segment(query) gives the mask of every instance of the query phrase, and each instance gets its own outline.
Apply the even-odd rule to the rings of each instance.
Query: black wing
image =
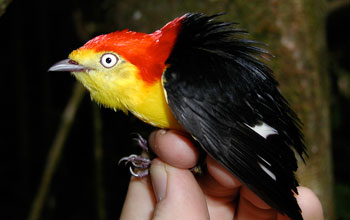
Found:
[[[257,42],[235,37],[244,31],[232,28],[236,24],[213,21],[219,15],[209,16],[202,14],[186,14],[182,22],[182,26],[173,49],[167,61],[168,67],[164,73],[163,78],[164,87],[167,93],[168,104],[176,118],[183,127],[196,138],[201,145],[212,157],[223,165],[273,208],[293,219],[302,219],[299,207],[293,194],[297,189],[298,184],[294,175],[297,168],[297,163],[292,147],[301,155],[306,152],[300,128],[300,121],[277,89],[277,83],[273,77],[272,72],[258,57],[269,54],[264,50],[256,47]],[[255,128],[260,126],[270,129],[270,135],[265,137]]]

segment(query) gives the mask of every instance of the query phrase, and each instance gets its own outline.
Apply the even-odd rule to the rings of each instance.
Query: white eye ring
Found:
[[[117,56],[111,53],[106,53],[101,56],[100,63],[106,68],[110,68],[114,66],[115,66],[118,61],[119,60]]]

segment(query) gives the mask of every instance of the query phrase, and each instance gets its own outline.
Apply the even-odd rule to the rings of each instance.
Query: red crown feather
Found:
[[[170,54],[181,26],[181,20],[185,17],[179,17],[168,23],[162,28],[150,34],[148,34],[126,30],[118,31],[108,34],[98,36],[87,42],[81,49],[92,49],[97,52],[106,51],[106,52],[111,51],[116,53],[123,57],[124,59],[138,67],[140,71],[140,76],[142,80],[148,83],[152,83],[160,79],[163,73],[165,66],[165,62]]]

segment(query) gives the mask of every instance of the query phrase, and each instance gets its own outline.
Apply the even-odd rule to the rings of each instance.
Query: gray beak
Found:
[[[53,71],[70,72],[83,72],[87,70],[87,68],[83,66],[78,64],[78,63],[74,61],[69,59],[65,59],[65,60],[60,61],[55,64],[48,69],[48,71]]]

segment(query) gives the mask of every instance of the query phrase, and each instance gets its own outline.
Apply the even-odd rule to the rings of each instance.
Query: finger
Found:
[[[243,197],[247,200],[252,204],[255,206],[260,209],[270,209],[272,208],[263,201],[263,200],[250,190],[246,187],[242,187],[240,194],[242,198]]]
[[[154,196],[150,178],[141,178],[131,177],[127,194],[123,207],[120,219],[122,220],[135,219],[151,219],[156,204],[156,200]]]
[[[208,195],[216,197],[230,197],[230,198],[234,197],[238,194],[241,184],[238,179],[234,176],[226,169],[222,165],[217,162],[211,157],[208,155],[206,161],[208,173],[210,175],[203,175],[198,177],[198,181],[199,181],[203,191]]]
[[[277,219],[277,212],[269,206],[254,193],[244,186],[242,186],[240,194],[240,196],[237,209],[237,219],[267,219],[272,220]]]
[[[302,216],[304,220],[323,220],[324,218],[323,213],[322,206],[319,199],[317,197],[311,190],[305,187],[300,186],[299,188],[298,186],[298,193],[299,193],[296,197],[298,203],[302,211]],[[278,220],[290,220],[287,216],[278,214]]]
[[[153,187],[158,201],[154,213],[153,219],[192,219],[209,219],[209,215],[205,198],[196,180],[191,172],[186,169],[179,169],[166,164],[156,158],[152,163],[150,171]]]
[[[222,188],[225,188],[231,190],[240,187],[241,185],[240,181],[233,175],[224,167],[212,158],[213,157],[208,156],[206,161],[207,163],[207,168],[210,175],[216,180],[218,184],[222,186]]]
[[[167,131],[162,129],[152,133],[150,136],[149,141],[150,146],[153,151],[161,160],[174,167],[186,169],[194,167],[197,163],[199,155],[197,150],[188,137],[185,136],[185,134],[172,130]]]
[[[204,193],[205,193],[210,216],[211,219],[233,219],[234,215],[234,209],[237,195],[238,196],[241,184],[238,180],[221,165],[214,160],[208,156],[206,161],[207,163],[208,175],[200,176],[199,175],[198,180]]]

